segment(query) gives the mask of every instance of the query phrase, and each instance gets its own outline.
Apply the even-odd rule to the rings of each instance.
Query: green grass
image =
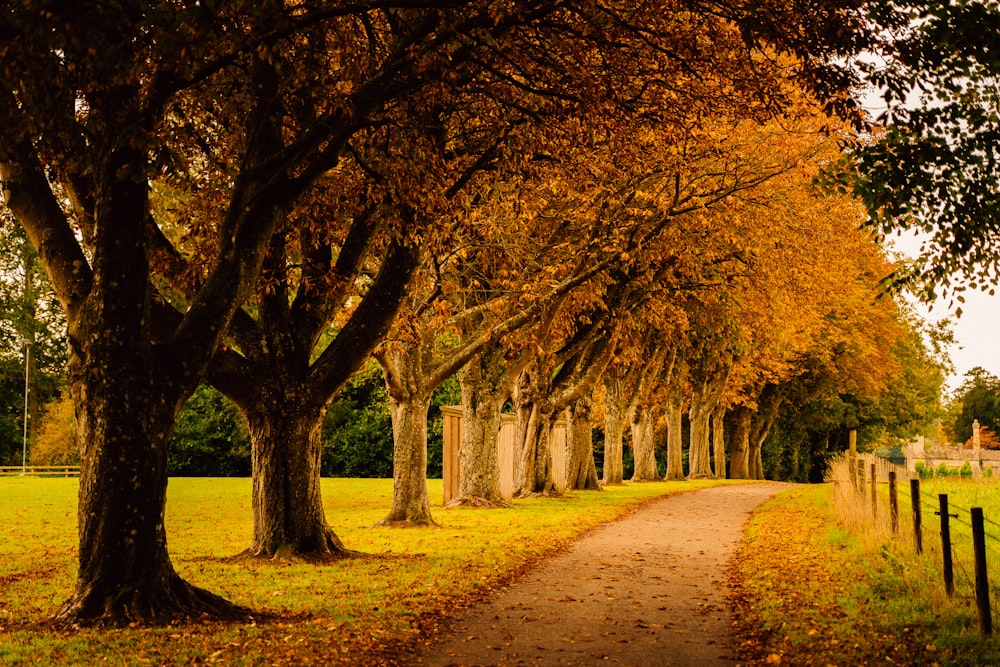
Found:
[[[600,492],[573,492],[561,498],[518,500],[509,510],[441,509],[441,480],[429,481],[431,500],[440,529],[371,528],[390,508],[392,480],[323,479],[323,491],[328,520],[347,547],[373,556],[323,565],[224,561],[249,546],[252,529],[249,479],[172,479],[169,486],[166,523],[170,553],[177,571],[189,581],[255,610],[282,615],[284,620],[241,624],[195,623],[163,628],[58,632],[24,626],[48,618],[71,592],[76,571],[76,479],[0,478],[0,664],[88,665],[109,662],[128,665],[215,662],[227,664],[353,664],[388,644],[412,642],[437,612],[506,580],[531,560],[550,552],[590,528],[613,519],[649,498],[720,483],[711,481],[625,485]]]

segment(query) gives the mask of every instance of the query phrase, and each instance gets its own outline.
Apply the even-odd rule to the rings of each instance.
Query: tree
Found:
[[[297,219],[289,215],[324,175],[335,172],[356,133],[380,123],[380,115],[397,102],[446,78],[473,49],[551,11],[544,3],[527,12],[455,11],[433,7],[411,10],[289,6],[271,1],[252,7],[207,8],[200,3],[83,3],[55,10],[28,2],[6,11],[0,23],[0,129],[0,179],[5,200],[38,251],[68,320],[71,382],[81,443],[80,544],[77,587],[55,618],[64,624],[158,622],[193,614],[241,615],[244,611],[180,579],[170,561],[163,524],[169,442],[177,412],[205,376],[240,304],[253,294],[261,266],[274,255],[273,232]],[[170,244],[168,222],[150,197],[150,181],[168,183],[198,203],[187,222],[194,235]],[[161,277],[170,275],[171,245],[193,268],[185,290],[164,287]],[[326,37],[343,48],[310,48]],[[323,543],[335,544],[329,531],[318,531]],[[347,56],[360,58],[357,67],[345,66]],[[346,79],[323,79],[324,73],[341,73]],[[325,524],[305,517],[311,528]]]
[[[685,53],[693,63],[705,55],[702,35],[716,33],[734,51],[761,36],[806,56],[810,74],[828,54],[854,51],[865,31],[857,5],[823,1],[806,16],[781,10],[758,17],[756,7],[709,7],[692,30],[688,7],[584,5],[581,9],[543,0],[484,6],[471,3],[289,4],[274,0],[247,6],[122,0],[53,6],[31,1],[7,9],[0,20],[0,176],[5,201],[33,242],[68,319],[70,381],[82,447],[78,576],[74,592],[56,618],[66,624],[153,622],[186,615],[244,613],[221,599],[183,581],[171,565],[163,523],[169,442],[177,411],[205,377],[246,298],[267,290],[256,281],[262,266],[280,276],[283,238],[273,232],[301,223],[318,184],[337,175],[357,136],[377,129],[408,100],[490,72],[511,89],[558,87],[568,73],[596,60],[571,47],[555,58],[556,37],[601,43],[604,56],[639,76],[609,85],[598,77],[571,81],[627,102],[644,91],[670,97],[673,91],[650,83],[671,80],[672,70],[658,68],[667,53]],[[316,440],[308,432],[309,459],[289,476],[307,488],[293,520],[303,537],[289,538],[281,515],[257,516],[254,546],[259,552],[340,548],[318,511]],[[193,201],[188,238],[170,240],[170,225],[151,195],[151,183],[179,188]],[[750,86],[755,80],[741,75],[779,67],[767,58],[738,61],[753,67],[719,79],[719,92],[734,81]],[[414,246],[403,219],[390,238],[404,266]],[[190,259],[191,281],[181,289],[173,283],[170,259]],[[538,81],[523,78],[521,55],[549,67]],[[680,39],[650,48],[653,36],[674,31]],[[370,333],[357,330],[336,345],[368,339]],[[264,420],[250,419],[251,432],[271,426]],[[325,406],[314,400],[301,407],[317,413]],[[301,365],[309,362],[308,350],[295,349]],[[279,457],[261,459],[265,466],[283,466]],[[720,95],[706,95],[701,104],[715,104]],[[363,362],[352,355],[344,367]],[[384,287],[390,293],[406,281]]]
[[[878,120],[886,126],[881,131],[860,136],[851,156],[853,174],[843,171],[833,179],[858,194],[868,209],[871,225],[882,234],[916,231],[923,235],[921,254],[914,266],[899,268],[892,281],[898,287],[908,286],[929,300],[940,292],[956,294],[967,288],[991,290],[1000,276],[1000,264],[991,240],[1000,228],[1000,183],[997,178],[1000,155],[1000,98],[997,94],[997,78],[1000,73],[1000,52],[992,38],[1000,28],[1000,10],[992,3],[977,1],[948,3],[919,0],[889,3],[886,10],[875,17],[887,39],[877,52],[877,62],[861,66],[887,108]]]
[[[963,443],[973,436],[973,421],[978,420],[981,427],[985,427],[995,432],[1000,432],[1000,384],[1000,380],[981,367],[976,367],[967,372],[963,384],[955,392],[952,410],[955,414],[953,429],[955,442]]]

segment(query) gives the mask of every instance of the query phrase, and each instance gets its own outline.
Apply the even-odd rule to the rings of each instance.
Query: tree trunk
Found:
[[[271,393],[263,389],[261,399],[246,414],[251,443],[253,488],[252,499],[254,530],[251,548],[243,554],[250,557],[288,559],[294,556],[319,560],[339,557],[349,553],[326,521],[320,486],[321,432],[325,407],[317,407],[296,392]]]
[[[590,419],[592,404],[591,398],[585,397],[577,400],[569,410],[569,420],[567,438],[568,455],[567,460],[567,489],[580,490],[601,490],[597,475],[593,451],[592,430]]]
[[[181,397],[170,383],[159,384],[152,375],[150,359],[137,337],[86,326],[70,327],[70,384],[74,399],[81,452],[79,499],[79,569],[74,593],[55,615],[55,622],[78,625],[117,625],[159,623],[209,613],[219,617],[237,618],[248,612],[208,592],[187,584],[176,574],[168,554],[164,518],[166,500],[168,447]]]
[[[763,472],[761,446],[763,440],[751,444],[751,450],[750,454],[753,465],[751,474],[751,478],[757,480],[764,480],[765,477]]]
[[[536,402],[518,405],[516,458],[514,493],[515,497],[528,497],[538,495],[554,495],[556,491],[553,475],[550,447],[550,439],[553,422],[549,415],[542,411]]]
[[[635,406],[632,411],[631,429],[634,459],[634,470],[631,481],[655,481],[660,479],[657,471],[655,457],[655,446],[653,428],[653,418],[650,409],[645,406]]]
[[[724,427],[724,419],[726,410],[721,406],[717,406],[711,415],[711,421],[712,439],[715,477],[719,479],[726,479],[726,449]]]
[[[419,396],[404,398],[390,397],[394,440],[393,477],[393,499],[391,511],[377,524],[383,526],[408,525],[436,526],[431,515],[426,477],[427,473],[427,422],[430,403],[430,396]]]
[[[710,463],[709,434],[709,425],[711,413],[711,408],[693,397],[691,406],[689,410],[690,430],[689,461],[689,478],[694,479],[712,477],[713,474]]]
[[[617,382],[609,381],[604,384],[606,388],[605,409],[605,435],[603,477],[602,484],[607,485],[617,485],[623,483],[623,440],[625,421],[625,408],[622,403],[622,399]]]
[[[730,479],[750,479],[750,433],[752,410],[745,406],[737,406],[733,412],[733,429],[730,444]]]
[[[665,479],[675,481],[685,480],[683,465],[683,410],[682,403],[677,400],[668,402],[666,407],[667,427],[667,467]]]
[[[463,420],[462,439],[459,452],[461,473],[458,493],[448,506],[504,507],[508,505],[502,497],[497,449],[497,440],[501,424],[501,410],[507,391],[498,394],[498,386],[488,377],[484,381],[484,375],[488,375],[492,369],[482,367],[483,357],[474,358],[459,374],[462,391]]]

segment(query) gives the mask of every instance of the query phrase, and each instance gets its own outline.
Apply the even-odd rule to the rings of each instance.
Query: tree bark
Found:
[[[715,477],[719,479],[726,479],[726,448],[724,428],[725,409],[720,404],[712,412],[711,419],[712,439]]]
[[[515,497],[529,497],[537,495],[552,495],[557,492],[553,476],[550,446],[550,439],[553,422],[551,415],[544,411],[539,404],[534,402],[527,403],[523,402],[516,406],[518,418],[517,425],[515,478],[514,491]]]
[[[607,485],[619,485],[623,483],[623,441],[626,412],[620,390],[620,383],[609,377],[605,382],[605,437],[603,475],[602,484]]]
[[[730,442],[730,479],[751,479],[750,464],[750,433],[752,410],[745,406],[737,406],[733,411],[733,429]]]
[[[310,560],[323,560],[343,556],[349,553],[326,521],[320,486],[321,434],[325,406],[314,404],[299,392],[276,392],[271,388],[264,388],[256,405],[246,412],[251,443],[253,488],[252,499],[254,530],[251,548],[242,555],[251,557],[288,559],[297,556]]]
[[[683,447],[684,443],[682,427],[683,423],[683,406],[679,399],[668,401],[666,407],[667,429],[667,467],[665,479],[673,481],[685,480],[683,466]]]
[[[186,582],[177,575],[168,554],[164,518],[166,499],[168,450],[175,414],[184,396],[177,386],[154,373],[155,364],[139,332],[144,326],[133,310],[135,301],[104,304],[99,325],[94,311],[71,323],[69,376],[75,405],[81,456],[79,503],[79,568],[74,592],[55,615],[54,622],[79,625],[115,625],[163,623],[206,613],[225,618],[239,618],[249,612]]]
[[[431,514],[426,478],[427,472],[427,422],[430,403],[430,398],[426,396],[416,396],[408,398],[390,397],[391,402],[394,444],[393,475],[393,500],[390,512],[377,524],[383,526],[415,525],[424,526],[436,525]]]
[[[590,397],[584,397],[576,401],[569,409],[569,420],[567,438],[568,455],[567,460],[567,489],[578,490],[602,490],[597,475],[593,450],[592,429],[590,421],[590,415],[592,408],[592,401]]]
[[[463,421],[462,438],[459,455],[461,469],[459,490],[448,506],[506,507],[508,503],[502,497],[497,449],[497,439],[501,425],[501,409],[510,391],[502,389],[493,381],[497,368],[483,368],[488,356],[478,355],[458,374],[462,390]]]
[[[653,420],[652,413],[648,406],[642,405],[633,406],[631,424],[631,429],[634,460],[634,470],[631,481],[635,482],[646,481],[655,481],[660,479],[656,466]]]
[[[694,479],[712,477],[713,474],[710,463],[709,434],[709,424],[711,413],[711,407],[705,404],[702,398],[696,395],[692,399],[692,404],[689,410],[690,433],[689,456],[689,473],[688,477]]]

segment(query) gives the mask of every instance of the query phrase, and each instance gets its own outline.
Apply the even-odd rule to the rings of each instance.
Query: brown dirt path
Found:
[[[732,622],[725,600],[725,569],[742,535],[743,527],[755,507],[788,485],[766,483],[722,486],[665,497],[618,521],[586,534],[565,552],[547,560],[491,600],[470,609],[416,661],[421,665],[670,665],[687,666],[735,664],[731,630]]]

